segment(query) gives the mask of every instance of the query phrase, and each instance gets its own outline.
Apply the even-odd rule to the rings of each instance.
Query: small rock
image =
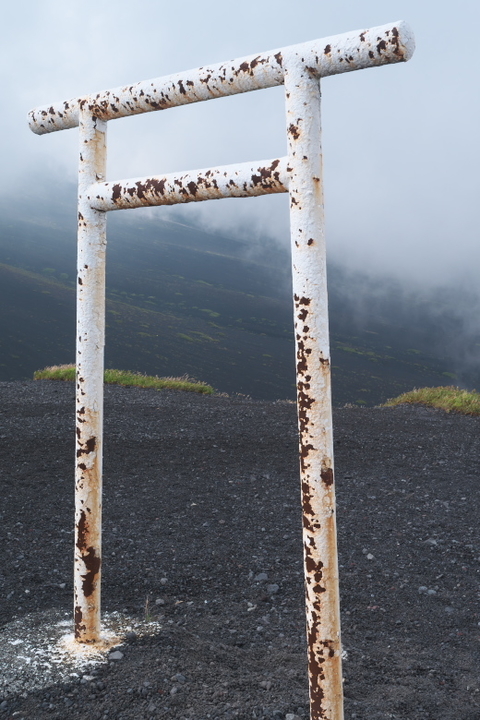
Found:
[[[158,605],[165,605],[165,600],[162,598],[158,598],[155,600],[155,604]]]
[[[264,627],[262,626],[257,626],[256,629],[256,631],[260,633],[264,631]]]
[[[293,713],[289,713],[285,716],[285,720],[301,720],[299,716]]]
[[[455,613],[454,612],[454,608],[449,606],[445,607],[445,612],[449,614]]]
[[[170,695],[172,695],[172,696],[178,693],[179,688],[177,686],[173,686],[170,691]]]
[[[434,589],[428,589],[427,594],[431,596],[437,594],[437,591]]]
[[[127,631],[125,638],[130,641],[132,641],[136,639],[137,638],[137,634],[133,631],[129,631],[128,633]]]
[[[116,661],[123,659],[124,655],[121,651],[117,650],[118,651],[111,652],[108,657],[109,660]]]
[[[268,577],[267,573],[261,572],[254,577],[254,581],[257,582],[264,582],[268,580]]]
[[[2,710],[6,710],[8,708],[8,704],[6,700],[5,700],[0,703],[0,709]]]
[[[166,577],[164,577],[160,579],[160,584],[162,585],[166,585],[168,581]]]
[[[267,588],[267,593],[270,595],[276,594],[278,592],[279,588],[280,587],[276,584],[268,584],[266,590]]]
[[[176,673],[171,679],[173,681],[179,682],[181,683],[185,683],[187,680],[186,676],[180,673]]]
[[[366,556],[367,560],[372,560],[376,557],[373,554],[369,553]]]
[[[270,690],[272,686],[272,682],[268,680],[269,681],[261,681],[260,683],[260,687],[261,687],[268,691],[269,690]]]
[[[66,585],[66,583],[60,583],[58,587],[61,589],[65,589]]]
[[[425,540],[425,543],[433,546],[437,546],[438,544],[437,540],[436,540],[432,538],[427,538],[429,539]]]
[[[420,594],[425,593],[427,593],[428,589],[426,586],[420,586],[418,589],[418,591]]]

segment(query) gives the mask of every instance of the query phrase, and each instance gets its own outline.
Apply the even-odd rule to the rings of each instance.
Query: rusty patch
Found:
[[[88,532],[86,516],[85,511],[81,510],[80,517],[77,526],[77,541],[76,545],[79,550],[82,554],[86,546],[86,540]]]
[[[326,468],[322,468],[321,474],[321,478],[325,485],[329,486],[333,485],[334,477],[333,473],[333,469],[329,467],[324,467]]]
[[[85,454],[89,454],[95,451],[96,445],[96,437],[91,437],[84,443],[82,443],[83,447],[77,450],[77,458]],[[80,433],[77,427],[77,435],[80,440]]]
[[[309,306],[311,302],[311,298],[301,297],[301,299],[298,295],[294,294],[294,300],[297,305],[302,305]]]
[[[83,616],[81,607],[77,604],[74,609],[75,638],[77,639],[80,638],[85,631],[87,627],[83,623]]]
[[[298,140],[300,136],[300,132],[298,126],[291,123],[289,127],[288,126],[288,131],[292,136],[294,140]]]
[[[86,554],[81,555],[87,571],[85,575],[82,575],[83,581],[82,585],[83,591],[85,597],[90,597],[93,593],[95,589],[95,582],[99,572],[101,564],[101,558],[97,556],[95,548],[89,547]]]
[[[307,459],[309,455],[311,450],[316,450],[312,444],[303,444],[303,442],[301,446],[300,457],[300,463],[302,472],[304,472],[309,466]]]
[[[377,44],[376,48],[379,55],[381,55],[382,51],[386,51],[387,47],[386,41],[383,39]]]
[[[101,566],[101,558],[97,556],[95,548],[92,545],[87,547],[89,534],[86,513],[82,509],[77,526],[77,539],[76,546],[80,553],[87,572],[81,575],[83,592],[85,597],[89,597],[93,594],[95,587],[95,581]]]

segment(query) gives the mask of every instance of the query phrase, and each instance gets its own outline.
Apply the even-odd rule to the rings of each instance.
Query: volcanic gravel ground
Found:
[[[308,716],[296,420],[294,404],[106,386],[105,412],[103,609],[107,624],[131,629],[114,658],[89,664],[60,661],[52,648],[65,630],[71,632],[72,590],[74,384],[45,381],[0,384],[1,551],[0,718],[111,720],[238,718],[304,718]],[[335,433],[346,718],[350,719],[479,720],[480,712],[478,577],[480,558],[476,513],[479,490],[480,420],[426,408],[407,406],[389,409],[342,408],[335,411]]]

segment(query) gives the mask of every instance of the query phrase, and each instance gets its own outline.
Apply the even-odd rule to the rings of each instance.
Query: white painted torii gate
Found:
[[[399,22],[367,30],[360,30],[147,81],[35,109],[29,113],[30,127],[37,135],[80,126],[80,152],[78,202],[77,369],[76,413],[77,417],[75,508],[75,638],[82,643],[100,643],[101,519],[105,310],[106,211],[120,209],[286,192],[290,194],[290,211],[301,485],[303,509],[303,529],[311,720],[341,720],[343,716],[338,570],[336,533],[327,295],[320,115],[320,79],[325,76],[409,60],[414,51],[413,34],[405,23]],[[167,175],[106,182],[106,129],[108,120],[274,86],[285,84],[288,156],[276,159]]]

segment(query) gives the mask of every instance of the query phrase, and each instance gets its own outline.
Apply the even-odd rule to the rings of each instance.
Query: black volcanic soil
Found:
[[[0,383],[1,570],[0,575],[2,645],[24,662],[20,688],[14,678],[1,685],[0,718],[109,720],[162,718],[205,720],[209,718],[306,718],[308,713],[304,636],[301,537],[295,406],[288,404],[106,386],[105,438],[103,608],[106,616],[115,611],[138,621],[157,620],[161,627],[151,634],[133,633],[119,649],[124,656],[52,683],[24,659],[19,628],[69,617],[72,605],[73,451],[73,383],[38,382]],[[479,488],[480,420],[416,406],[391,409],[344,408],[335,411],[335,432],[346,714],[347,719],[479,720],[480,716],[479,541],[477,515]],[[9,660],[5,653],[0,662],[5,674]]]

